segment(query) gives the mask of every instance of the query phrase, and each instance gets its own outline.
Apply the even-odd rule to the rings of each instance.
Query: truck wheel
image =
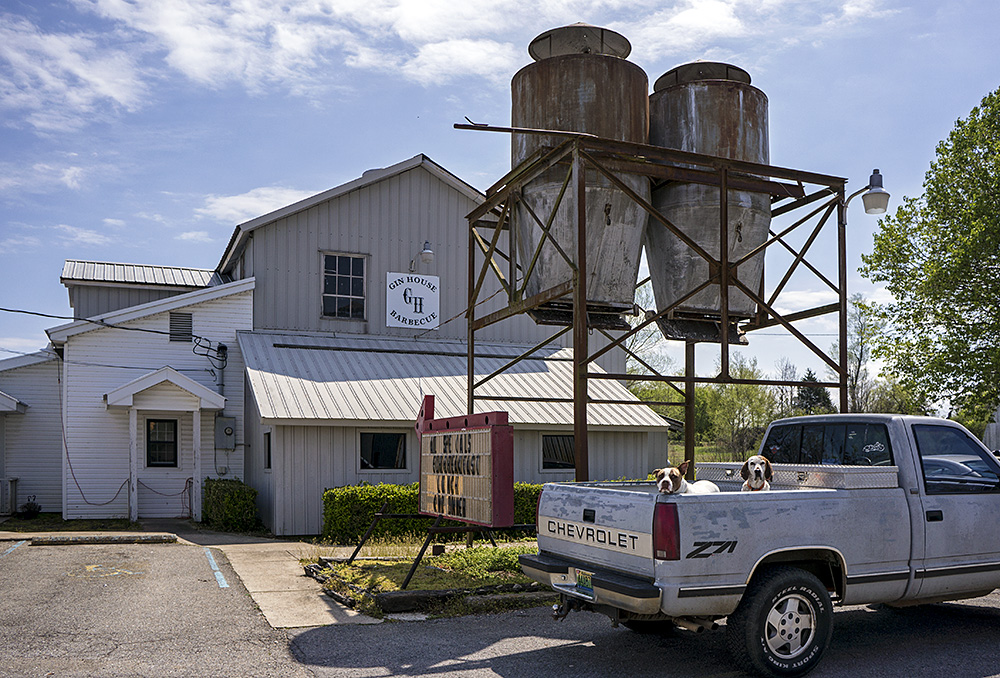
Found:
[[[832,604],[825,586],[812,574],[796,567],[780,566],[766,570],[752,580],[736,610],[727,620],[726,640],[730,651],[739,667],[745,671],[771,677],[801,676],[816,667],[832,635]]]

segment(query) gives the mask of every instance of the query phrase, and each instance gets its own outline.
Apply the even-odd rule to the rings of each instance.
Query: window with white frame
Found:
[[[345,319],[362,320],[366,319],[365,257],[352,255],[325,253],[323,257],[323,292],[322,297],[323,315],[327,317]]]
[[[149,419],[146,422],[146,453],[147,467],[178,467],[178,449],[177,420]]]
[[[407,469],[406,460],[406,442],[407,434],[403,432],[360,432],[360,470],[403,470]]]

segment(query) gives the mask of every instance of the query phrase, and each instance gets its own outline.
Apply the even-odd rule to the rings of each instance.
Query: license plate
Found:
[[[593,573],[578,569],[576,572],[576,587],[578,591],[593,595],[593,588],[592,579]]]

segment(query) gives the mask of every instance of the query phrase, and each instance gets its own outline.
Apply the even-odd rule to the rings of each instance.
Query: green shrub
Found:
[[[416,514],[418,510],[419,483],[406,485],[381,484],[375,485],[366,484],[328,489],[323,494],[324,515],[322,536],[324,540],[339,544],[357,544],[371,525],[376,512],[387,502],[386,513],[403,514]],[[370,539],[380,539],[423,538],[432,522],[427,518],[410,519],[388,519],[380,521]],[[534,524],[537,501],[542,484],[514,483],[514,524]],[[498,536],[524,537],[526,533],[521,531],[496,530]],[[465,538],[462,533],[451,534],[439,534],[436,540],[443,541]],[[458,526],[462,523],[443,520],[442,525]]]
[[[205,479],[202,507],[202,522],[220,530],[236,532],[249,532],[258,529],[260,524],[257,517],[255,501],[258,494],[257,490],[239,480],[233,479],[210,479]]]

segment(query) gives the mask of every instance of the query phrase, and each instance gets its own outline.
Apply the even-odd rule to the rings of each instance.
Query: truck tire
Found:
[[[751,581],[737,609],[727,619],[726,643],[738,667],[747,672],[775,678],[805,675],[817,665],[832,636],[832,606],[830,597],[824,585],[812,574],[796,567],[778,566],[763,571]]]

